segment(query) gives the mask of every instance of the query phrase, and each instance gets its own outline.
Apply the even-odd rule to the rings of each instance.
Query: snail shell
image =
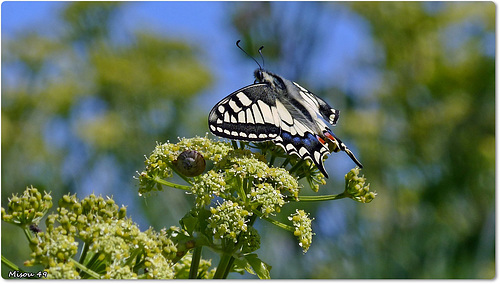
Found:
[[[183,151],[173,163],[178,172],[188,177],[192,177],[200,175],[204,171],[206,167],[206,163],[204,158],[199,152],[192,150]]]

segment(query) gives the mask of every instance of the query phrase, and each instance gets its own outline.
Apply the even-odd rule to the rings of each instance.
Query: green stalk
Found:
[[[154,181],[163,185],[169,186],[170,187],[187,191],[190,191],[191,189],[191,187],[189,186],[176,184],[162,179],[158,177],[154,177]]]
[[[252,210],[253,213],[263,219],[283,229],[293,232],[295,231],[295,228],[291,226],[287,225],[275,220],[265,217],[260,211],[256,210]]]
[[[237,142],[235,140],[231,140],[232,145],[234,149],[239,149]]]
[[[228,264],[224,274],[223,277],[223,279],[227,279],[227,277],[231,269],[235,259],[234,257],[231,257]]]
[[[98,253],[94,253],[90,259],[84,267],[85,267],[91,270],[98,267],[100,263],[98,263],[98,258],[100,254]]]
[[[305,162],[305,160],[300,160],[288,171],[291,173],[292,173],[300,168]]]
[[[232,267],[236,257],[232,256],[231,257],[224,273],[223,278],[223,279],[227,279],[227,277]],[[253,226],[254,223],[256,219],[257,215],[252,215],[247,225],[250,227]],[[240,235],[238,238],[238,245],[236,249],[234,250],[238,250],[242,245],[240,241]]]
[[[287,157],[280,167],[283,168],[285,168],[288,164],[290,162],[290,158],[288,157]]]
[[[201,257],[202,247],[203,246],[199,246],[195,247],[192,257],[191,267],[190,268],[189,275],[189,279],[197,279],[198,270]]]
[[[89,246],[86,241],[85,243],[84,241],[83,246],[82,252],[79,259],[79,263],[83,263],[86,257],[89,247]]]
[[[304,202],[322,201],[335,200],[344,198],[349,197],[344,193],[340,193],[342,194],[333,195],[329,195],[309,196],[299,196],[299,201]],[[290,199],[293,201],[296,199]]]
[[[236,191],[237,189],[238,194],[246,205],[247,202],[247,199],[245,189],[246,189],[244,185],[244,180],[239,176],[234,177],[237,179],[237,186]]]
[[[33,236],[32,236],[31,232],[27,226],[23,226],[23,230],[30,244],[31,244],[33,240]]]
[[[100,279],[100,275],[92,270],[88,268],[72,258],[68,259],[78,268],[82,271],[89,275],[90,276],[96,279]]]
[[[127,260],[124,265],[127,266],[132,266],[132,264],[141,253],[142,251],[141,249],[137,248],[138,249],[134,249],[130,256]]]
[[[274,164],[276,156],[274,152],[271,152],[271,156],[270,158],[269,165],[271,168]]]
[[[238,237],[238,244],[236,248],[234,248],[231,253],[224,252],[222,256],[218,267],[214,276],[214,279],[226,279],[229,273],[232,268],[235,259],[232,253],[233,252],[237,250],[241,247],[241,244]],[[257,215],[252,215],[247,225],[252,227],[256,219]]]
[[[225,274],[227,276],[226,270],[229,270],[230,268],[229,264],[231,263],[232,254],[226,252],[222,254],[220,261],[214,276],[214,279],[224,279]]]
[[[11,269],[16,271],[25,272],[22,270],[12,262],[2,255],[1,258],[1,262]]]

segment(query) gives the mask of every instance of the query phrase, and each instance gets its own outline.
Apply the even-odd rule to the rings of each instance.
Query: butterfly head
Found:
[[[264,74],[267,74],[267,71],[266,71],[261,68],[259,68],[254,71],[254,73],[255,81],[259,83],[264,83]]]
[[[286,88],[283,79],[279,76],[265,70],[261,68],[259,68],[254,71],[255,81],[257,83],[263,83],[267,84],[273,88],[278,88],[283,90]]]

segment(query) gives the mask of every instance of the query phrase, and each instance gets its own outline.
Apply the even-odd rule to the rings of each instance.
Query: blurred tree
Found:
[[[303,2],[292,4],[288,3],[255,2],[251,3],[236,3],[230,8],[233,10],[232,23],[241,35],[242,44],[247,52],[256,58],[260,58],[257,52],[259,46],[265,46],[264,52],[266,60],[281,63],[276,67],[282,70],[282,76],[298,80],[305,76],[311,65],[310,56],[314,54],[321,35],[317,32],[318,26],[327,15],[321,10],[325,7],[325,3],[317,2],[312,4]]]
[[[378,70],[380,81],[371,96],[353,96],[334,85],[334,77],[321,93],[342,95],[355,110],[343,109],[340,124],[347,123],[352,127],[345,129],[359,147],[365,173],[381,196],[369,206],[359,208],[338,203],[318,207],[319,212],[337,212],[337,217],[317,215],[318,219],[335,220],[335,224],[318,221],[324,233],[333,232],[329,237],[320,232],[307,256],[298,260],[276,252],[288,250],[286,237],[277,242],[263,244],[263,252],[286,261],[274,266],[270,276],[277,278],[491,278],[495,276],[494,258],[495,134],[494,114],[495,80],[494,36],[495,32],[495,7],[493,3],[418,2],[374,3],[300,3],[293,9],[284,3],[245,3],[235,4],[232,20],[247,44],[272,46],[265,59],[279,60],[286,66],[297,64],[301,71],[308,73],[307,62],[311,60],[313,52],[291,54],[286,50],[314,50],[318,38],[330,36],[314,23],[333,10],[345,10],[357,13],[357,21],[366,23],[372,33],[373,45],[367,47],[384,54],[371,55],[384,60],[358,61],[358,66],[345,66],[345,74],[354,68]],[[305,73],[292,72],[295,81]],[[290,273],[290,266],[303,268]],[[342,209],[327,209],[337,206]]]
[[[188,118],[179,111],[187,108],[192,98],[210,85],[213,78],[200,60],[200,51],[191,47],[188,43],[142,32],[127,35],[127,43],[118,43],[114,40],[112,29],[116,22],[114,18],[124,4],[117,2],[76,2],[65,5],[60,17],[64,20],[63,32],[56,37],[44,37],[34,33],[24,35],[18,38],[5,40],[2,50],[2,201],[6,201],[13,192],[19,192],[31,183],[52,193],[56,201],[66,192],[87,193],[91,190],[107,195],[114,195],[119,203],[137,195],[133,174],[143,163],[143,157],[153,149],[156,141],[175,139],[180,135],[194,134],[184,128],[192,124],[192,112]],[[2,234],[2,253],[20,265],[26,259],[27,253],[14,245],[17,231],[12,234]],[[9,229],[9,224],[1,224],[4,231]],[[182,206],[182,201],[171,207]]]

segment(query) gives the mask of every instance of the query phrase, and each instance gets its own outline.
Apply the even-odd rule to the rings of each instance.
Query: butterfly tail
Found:
[[[329,130],[329,131],[324,133],[327,138],[331,141],[333,142],[334,147],[333,152],[337,152],[340,150],[344,151],[353,161],[359,168],[363,168],[363,166],[348,147],[338,138]]]
[[[323,162],[316,161],[313,159],[312,159],[315,164],[319,170],[323,175],[326,179],[327,178],[329,177],[327,172],[326,171],[324,167]]]

